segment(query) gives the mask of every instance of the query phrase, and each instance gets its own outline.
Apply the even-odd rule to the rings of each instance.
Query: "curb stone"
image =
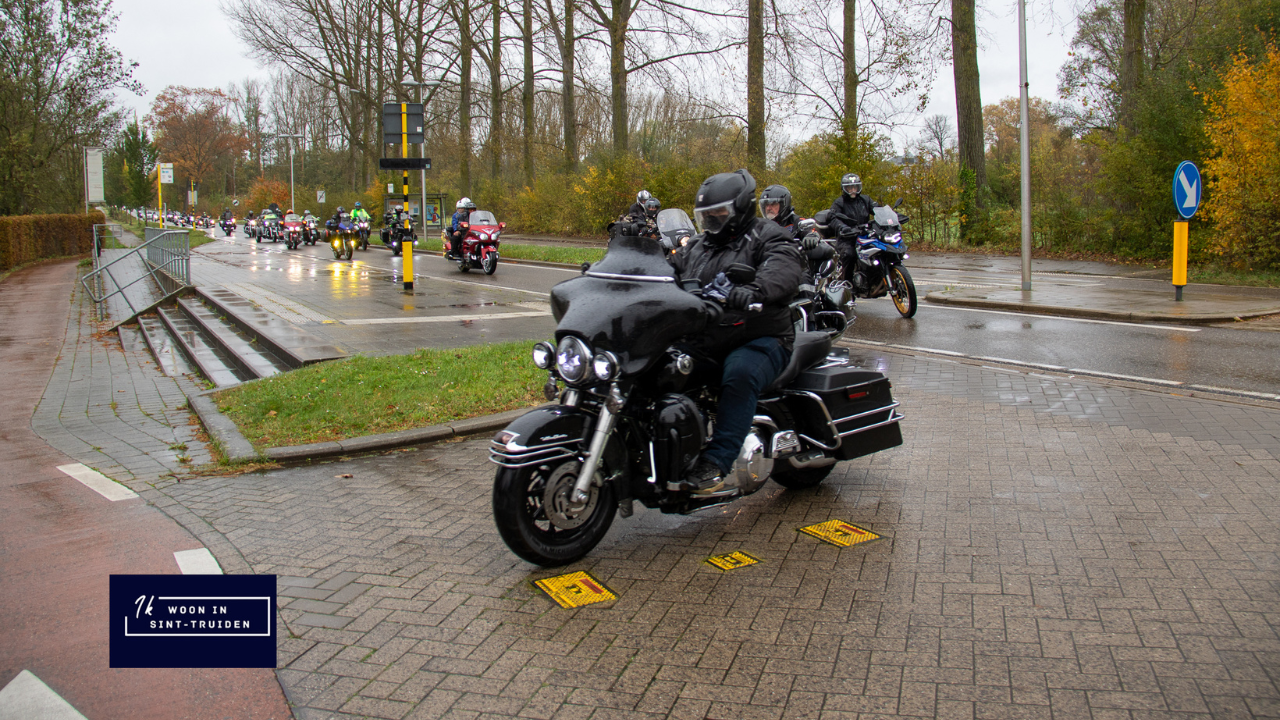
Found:
[[[201,422],[221,448],[227,460],[234,463],[251,461],[260,459],[259,454],[241,433],[233,421],[219,411],[216,405],[207,395],[215,391],[211,390],[205,392],[188,396],[189,405],[199,418]]]
[[[1218,323],[1262,317],[1276,314],[1275,309],[1241,313],[1201,313],[1178,316],[1154,313],[1122,312],[1060,306],[1049,306],[1016,302],[1008,302],[951,297],[937,292],[931,292],[924,297],[926,301],[934,304],[983,309],[1014,311],[1036,315],[1108,320],[1138,323],[1155,323],[1193,325]]]
[[[457,420],[450,423],[319,443],[268,448],[259,453],[241,433],[234,422],[218,410],[216,404],[207,395],[217,390],[211,390],[188,397],[190,406],[213,438],[221,447],[228,461],[235,463],[267,459],[275,461],[299,461],[383,450],[432,442],[453,437],[498,430],[534,408],[524,408],[491,415]]]

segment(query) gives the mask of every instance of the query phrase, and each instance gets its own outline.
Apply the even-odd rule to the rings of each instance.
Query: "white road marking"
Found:
[[[1193,384],[1188,386],[1194,389],[1198,389],[1225,393],[1236,394],[1272,400],[1280,400],[1280,395],[1276,394],[1249,391],[1197,384]]]
[[[57,466],[58,470],[80,482],[110,501],[116,501],[132,499],[139,497],[136,493],[125,486],[80,463]]]
[[[1032,313],[993,310],[941,304],[934,304],[937,308],[970,312],[988,313],[1021,317],[1030,317],[1042,319],[1112,325],[1186,332],[1200,332],[1202,328],[1163,325],[1154,324],[1080,318]]]
[[[188,575],[223,575],[223,570],[207,548],[198,548],[196,549],[175,552],[174,557],[182,573]]]
[[[342,320],[341,324],[352,325],[369,325],[419,323],[436,323],[490,320],[499,320],[513,318],[551,316],[549,311],[498,313],[438,316],[422,316],[414,317],[358,319]]]
[[[77,710],[30,671],[24,669],[7,684],[0,692],[0,720],[86,720],[85,716]]]

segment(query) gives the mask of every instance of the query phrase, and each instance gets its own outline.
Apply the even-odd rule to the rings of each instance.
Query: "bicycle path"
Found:
[[[84,477],[73,459],[51,447],[33,432],[30,419],[48,383],[68,330],[68,303],[78,273],[74,260],[20,270],[0,285],[0,364],[7,369],[5,390],[0,396],[0,480],[0,555],[4,580],[0,596],[0,717],[107,718],[292,718],[276,676],[271,670],[149,669],[113,669],[109,667],[108,626],[108,587],[111,574],[174,574],[180,571],[175,552],[202,549],[201,543],[166,514],[118,483],[106,481],[99,492],[58,468],[63,467]],[[79,315],[77,303],[69,311]]]

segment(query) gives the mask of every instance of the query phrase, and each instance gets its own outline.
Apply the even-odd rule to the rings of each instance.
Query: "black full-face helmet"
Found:
[[[759,204],[761,216],[768,220],[773,220],[780,223],[792,213],[792,200],[790,192],[785,186],[777,185],[771,185],[761,193]]]
[[[644,208],[646,216],[651,218],[655,218],[661,209],[661,203],[657,198],[651,197],[644,202]]]
[[[842,177],[841,184],[843,192],[850,197],[855,197],[860,194],[862,187],[862,181],[859,175],[852,173],[847,173]]]
[[[702,183],[695,196],[694,215],[699,230],[708,240],[718,241],[732,237],[745,229],[754,218],[756,207],[755,198],[756,182],[747,170],[741,169],[732,173],[722,173],[711,176]]]

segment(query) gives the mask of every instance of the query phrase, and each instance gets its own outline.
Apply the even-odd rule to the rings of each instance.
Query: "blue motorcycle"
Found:
[[[901,225],[910,219],[898,214],[895,209],[903,203],[901,199],[893,206],[875,206],[870,222],[841,236],[839,240],[854,243],[857,254],[857,264],[846,276],[850,278],[855,297],[877,298],[889,295],[898,311],[904,318],[912,318],[917,310],[917,292],[910,274],[901,262],[908,257],[906,244],[903,239]],[[831,230],[827,225],[829,210],[817,213],[818,230],[830,238]],[[847,223],[851,223],[850,219],[840,216]]]

